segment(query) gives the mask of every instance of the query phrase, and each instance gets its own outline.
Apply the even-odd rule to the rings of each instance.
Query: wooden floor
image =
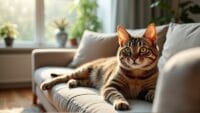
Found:
[[[0,109],[9,109],[19,107],[28,107],[32,105],[32,92],[31,88],[21,88],[17,89],[12,89],[0,90]]]

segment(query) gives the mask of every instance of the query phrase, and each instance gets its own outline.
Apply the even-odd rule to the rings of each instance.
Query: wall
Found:
[[[2,52],[2,50],[0,50],[0,88],[6,88],[13,87],[11,88],[18,87],[30,87],[31,85],[31,78],[32,74],[31,69],[31,52],[26,53],[14,52],[15,53],[8,51]]]

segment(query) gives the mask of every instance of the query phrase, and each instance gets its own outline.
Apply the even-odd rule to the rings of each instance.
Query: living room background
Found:
[[[80,0],[50,0],[52,1],[46,0],[8,0],[4,1],[1,1],[0,12],[1,10],[0,24],[3,24],[5,22],[10,22],[16,25],[18,30],[20,33],[20,39],[16,40],[18,44],[22,46],[25,45],[40,46],[51,42],[52,44],[54,41],[54,28],[52,28],[51,23],[53,20],[59,17],[65,17],[69,21],[70,25],[73,25],[76,16],[75,12],[70,14],[69,15],[70,5],[75,2],[76,3]],[[109,1],[101,0],[96,0],[98,5],[97,12],[98,18],[101,23],[101,32],[115,32],[117,24],[122,24],[126,26],[126,27],[130,29],[137,28],[141,28],[146,27],[152,17],[157,17],[167,15],[165,11],[150,8],[151,3],[155,2],[155,0],[107,0]],[[162,0],[169,4],[172,8],[176,9],[179,0]],[[200,21],[199,16],[194,17],[195,21]],[[200,4],[200,0],[192,0],[197,3]],[[0,39],[1,46],[3,43],[2,39]],[[181,0],[186,1],[188,0]]]
[[[127,32],[134,37],[141,35],[145,32],[145,29],[150,22],[156,22],[157,41],[160,56],[158,66],[161,71],[170,57],[181,51],[186,51],[184,54],[180,54],[180,58],[174,57],[174,67],[170,65],[167,72],[170,78],[161,78],[160,89],[168,89],[163,96],[161,94],[159,99],[164,102],[169,101],[170,104],[162,105],[159,100],[156,108],[160,109],[165,108],[169,110],[168,105],[174,106],[178,108],[193,108],[197,105],[192,101],[200,101],[198,86],[200,76],[196,77],[196,73],[199,73],[199,64],[200,28],[200,0],[0,0],[0,87],[0,113],[7,112],[1,110],[9,110],[15,108],[20,109],[29,107],[36,103],[40,94],[43,94],[38,87],[42,81],[48,79],[51,71],[66,73],[77,66],[98,58],[114,56],[119,46],[117,40],[116,26],[121,24],[127,28]],[[82,30],[78,37],[69,37],[70,31],[75,24],[78,16],[77,10],[73,11],[73,7],[79,5],[80,1],[91,1],[96,3],[86,2],[87,9],[92,7],[92,11],[86,13],[79,10],[79,14],[91,21],[95,20],[96,25],[101,25],[100,30],[86,30],[81,38],[80,35],[85,28],[78,23],[78,27]],[[95,97],[82,99],[87,103],[94,99],[94,103],[88,105],[88,107],[80,102],[72,104],[69,101],[69,105],[82,105],[78,108],[83,108],[88,111],[93,104],[99,111],[108,109],[101,108],[95,101],[97,99],[93,93],[90,94]],[[179,11],[180,5],[177,4],[180,2],[185,2],[182,6],[186,13],[181,14],[188,21],[192,18],[194,22],[184,22],[171,17],[170,13],[174,13],[174,10]],[[57,106],[56,104],[61,103],[63,109],[67,109],[65,100],[67,96],[59,101],[49,102],[45,100],[47,96],[40,96],[40,100],[47,103],[42,103],[47,107],[52,105]],[[64,26],[65,40],[60,41],[68,43],[63,46],[58,46],[56,32],[61,31]],[[67,94],[76,93],[78,99],[80,94],[85,92],[81,90],[73,91],[69,91],[65,85],[62,89],[62,85],[57,88],[61,88],[63,92]],[[6,44],[6,38],[14,40],[13,46],[7,46]],[[70,45],[71,38],[77,39],[79,45]],[[136,103],[136,109],[131,110],[143,109],[143,105],[137,107],[137,100]],[[151,109],[152,104],[148,104],[147,109]],[[194,94],[198,91],[197,96],[190,96],[190,94]],[[59,99],[61,96],[56,94],[55,99]],[[176,65],[180,68],[179,72],[174,72],[177,70]],[[59,21],[61,25],[56,26],[55,23]],[[189,99],[189,102],[183,102],[184,99]],[[75,32],[80,30],[75,26]],[[11,37],[11,35],[17,35],[17,38]],[[68,98],[74,102],[74,98],[72,97]],[[56,93],[61,90],[54,89]],[[105,104],[102,100],[99,104]],[[179,93],[175,97],[174,93]],[[188,52],[187,49],[192,48]],[[195,108],[199,109],[199,105]],[[181,95],[186,92],[186,95]],[[95,6],[97,2],[98,7]],[[50,96],[53,94],[46,94]],[[192,97],[199,97],[197,99]],[[168,62],[173,62],[173,60]]]

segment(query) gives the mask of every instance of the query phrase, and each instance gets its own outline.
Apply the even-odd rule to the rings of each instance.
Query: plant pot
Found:
[[[77,40],[78,39],[69,39],[69,42],[70,46],[77,46],[78,45]]]
[[[8,47],[12,47],[14,40],[15,39],[11,37],[8,37],[4,38],[4,40],[7,48]]]
[[[63,30],[59,30],[56,32],[56,36],[57,46],[61,48],[66,46],[67,38],[68,38],[68,34]]]

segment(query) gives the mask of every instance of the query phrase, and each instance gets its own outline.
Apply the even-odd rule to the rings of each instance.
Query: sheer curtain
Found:
[[[146,26],[151,17],[151,12],[150,8],[151,0],[116,0],[115,6],[116,8],[115,12],[116,14],[115,23],[114,23],[115,25],[122,24],[128,28],[131,29],[136,28],[140,28]]]
[[[136,28],[141,28],[147,25],[148,24],[148,20],[150,20],[151,16],[151,12],[150,8],[151,0],[106,0],[108,1],[102,0],[98,0],[98,4],[99,6],[98,11],[98,15],[102,24],[103,32],[114,32],[116,31],[116,27],[118,24],[122,24],[123,25],[127,28],[131,29]]]
[[[116,26],[120,24],[124,25],[126,28],[131,29],[139,28],[143,28],[147,26],[149,22],[152,17],[157,17],[165,15],[167,15],[167,13],[159,10],[158,8],[156,9],[151,9],[150,6],[155,0],[98,0],[99,7],[98,12],[99,17],[101,20],[102,24],[103,32],[115,32],[116,30]],[[177,1],[179,0],[164,0],[167,2],[173,7],[175,8],[177,5]]]

